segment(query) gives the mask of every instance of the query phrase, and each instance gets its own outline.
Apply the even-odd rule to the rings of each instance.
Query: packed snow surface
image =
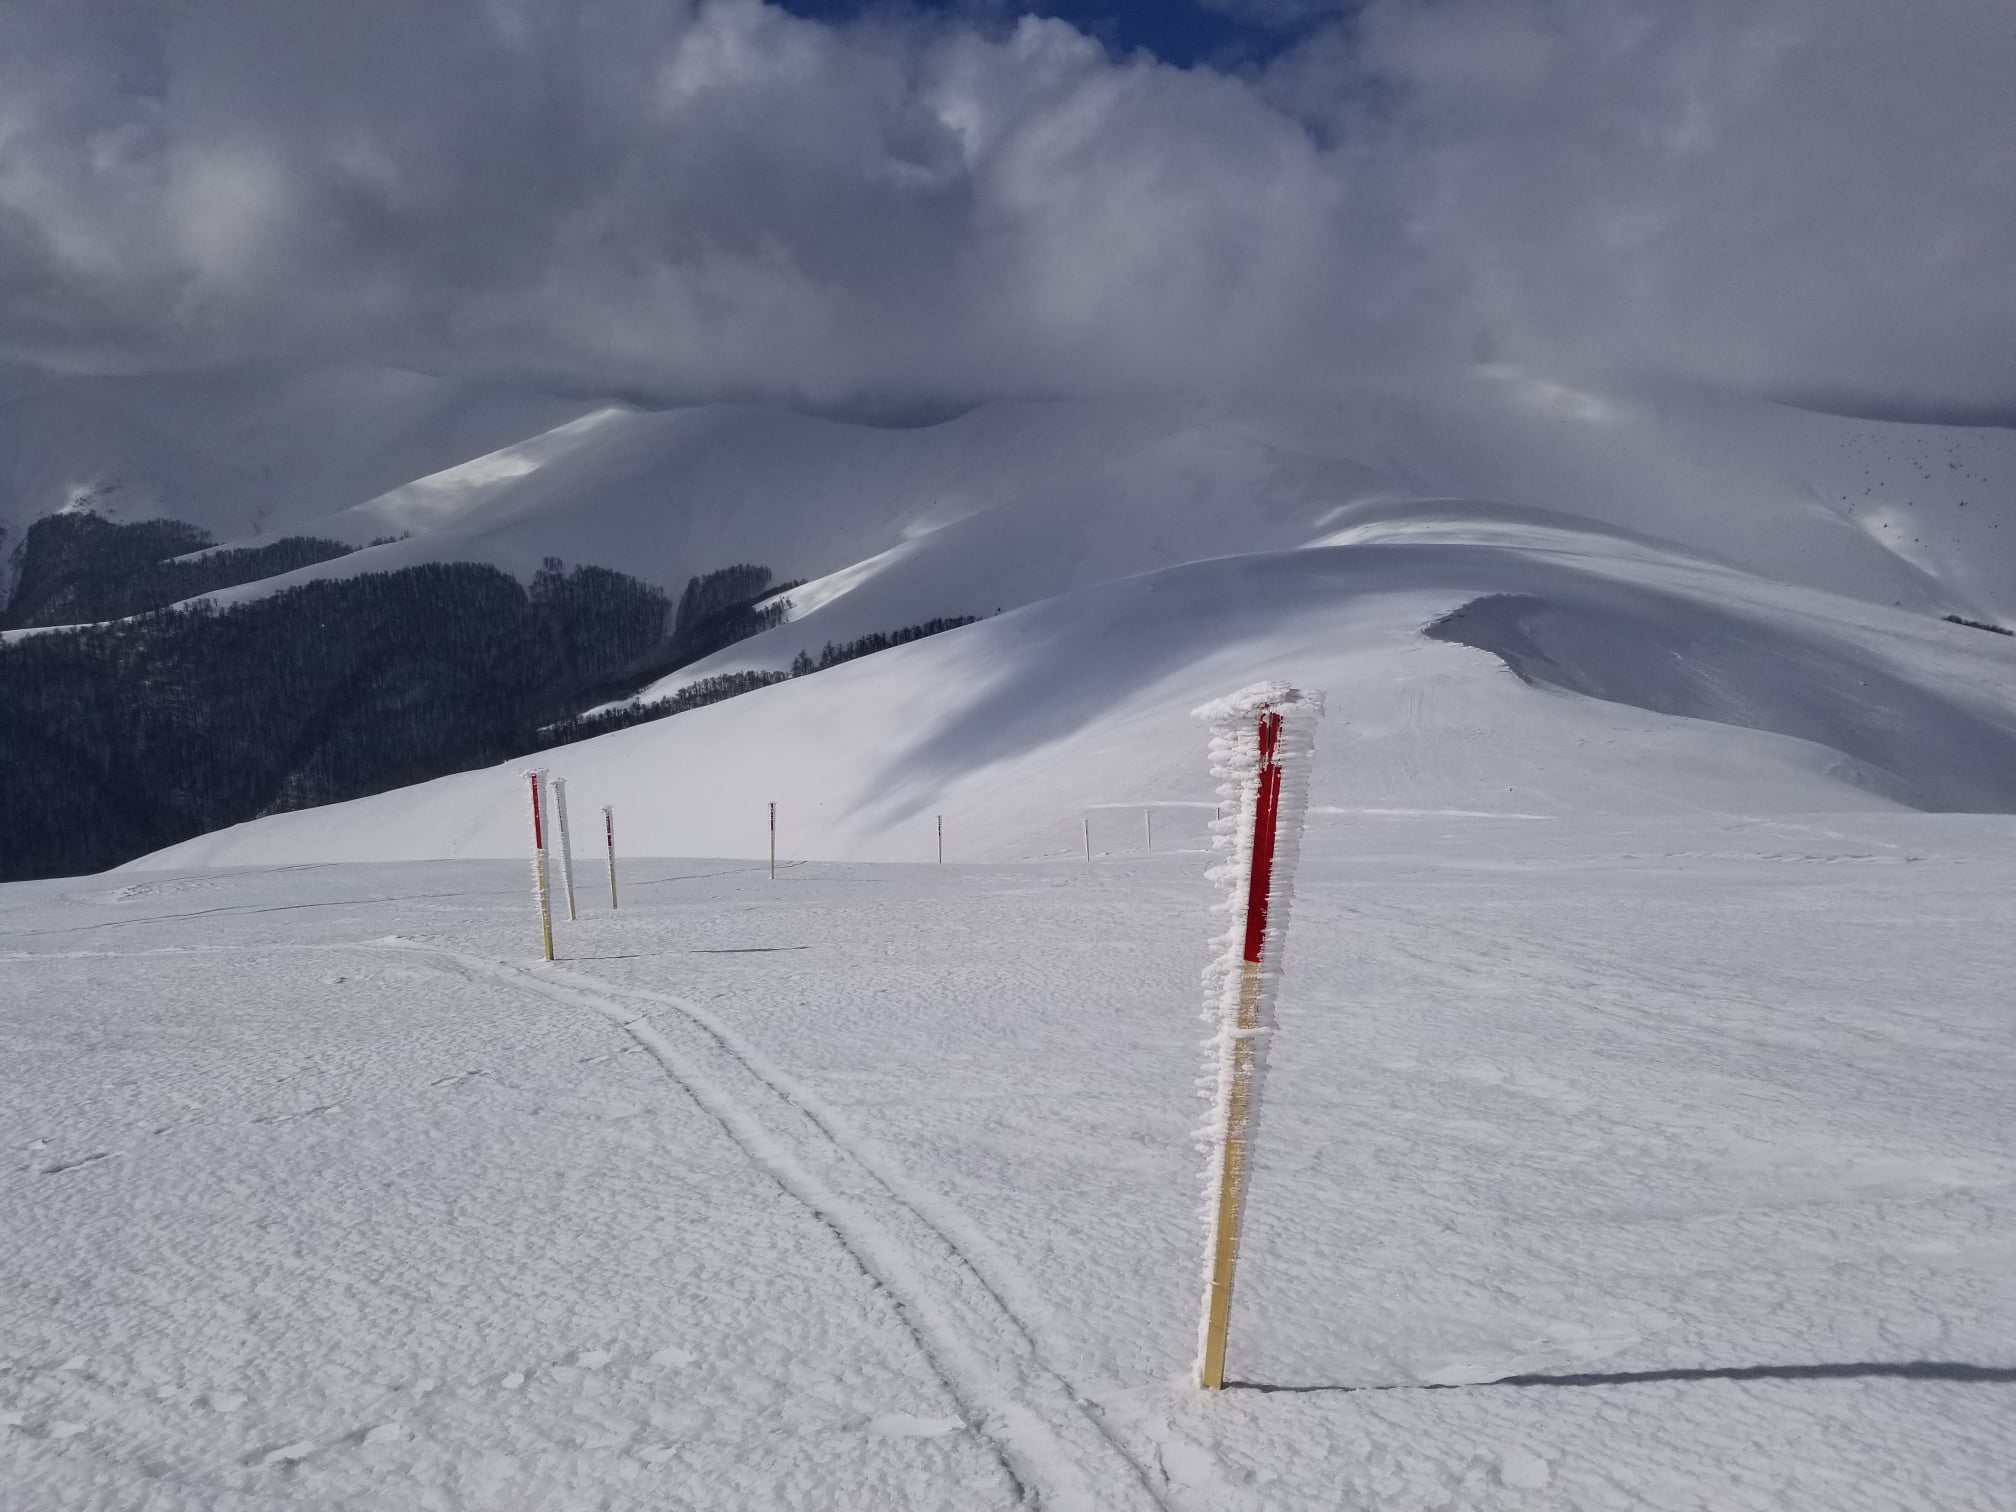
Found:
[[[2005,1508],[2016,1460],[2016,1128],[2006,942],[2016,930],[2016,820],[1955,815],[1484,817],[1347,813],[1318,774],[1232,1326],[1231,1390],[1208,1396],[1187,1385],[1197,1305],[1195,980],[1213,930],[1203,828],[1105,835],[1095,857],[977,866],[625,861],[621,912],[589,897],[546,968],[519,861],[118,874],[0,891],[0,1504],[24,1508],[963,1508]]]

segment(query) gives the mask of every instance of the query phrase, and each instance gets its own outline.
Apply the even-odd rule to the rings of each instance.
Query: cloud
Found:
[[[736,394],[827,406],[956,402],[999,394],[1336,384],[1486,355],[1561,372],[1642,370],[1752,386],[1835,390],[1992,406],[2016,398],[2016,191],[2006,145],[2016,138],[2016,12],[1999,0],[1902,7],[1876,0],[1409,0],[1219,0],[1303,31],[1266,69],[1238,76],[1113,55],[1059,20],[983,26],[905,10],[835,27],[747,0],[301,0],[287,5],[104,0],[92,5],[0,8],[0,357],[71,367],[166,366],[242,360],[366,360],[687,398]]]
[[[1288,30],[1300,29],[1347,16],[1362,8],[1366,0],[1195,0],[1200,8],[1251,25]]]

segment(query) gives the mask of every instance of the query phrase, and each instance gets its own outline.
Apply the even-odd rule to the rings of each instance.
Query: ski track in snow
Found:
[[[1039,1306],[1028,1284],[1012,1280],[997,1288],[974,1256],[989,1247],[977,1232],[896,1171],[818,1101],[702,1007],[671,995],[620,988],[554,966],[533,971],[403,939],[396,948],[422,951],[499,985],[600,1015],[631,1035],[789,1195],[816,1215],[870,1276],[896,1299],[921,1348],[1036,1506],[1068,1512],[1188,1505],[1155,1488],[1150,1472],[1080,1392],[1047,1362],[1002,1292],[1012,1288],[1024,1310]],[[1242,1506],[1245,1496],[1215,1476],[1200,1506]],[[1176,1454],[1194,1479],[1199,1456]],[[1005,1262],[991,1254],[988,1270],[999,1276]],[[1164,1461],[1166,1443],[1153,1446],[1160,1465]]]

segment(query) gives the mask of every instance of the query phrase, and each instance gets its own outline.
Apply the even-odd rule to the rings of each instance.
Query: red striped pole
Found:
[[[1233,1286],[1246,1186],[1256,1047],[1252,1033],[1259,1026],[1264,954],[1274,878],[1282,773],[1276,757],[1282,722],[1279,712],[1267,708],[1256,717],[1259,766],[1254,791],[1252,858],[1247,887],[1238,1002],[1230,1047],[1231,1065],[1224,1123],[1199,1378],[1202,1388],[1214,1390],[1222,1388]]]

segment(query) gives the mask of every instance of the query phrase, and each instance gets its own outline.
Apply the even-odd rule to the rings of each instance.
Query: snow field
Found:
[[[1264,1387],[1205,1397],[1186,1385],[1197,1305],[1194,986],[1211,930],[1204,850],[993,866],[789,865],[626,860],[621,913],[589,900],[547,969],[516,865],[475,863],[120,875],[0,890],[0,1190],[0,1486],[26,1506],[798,1506],[1995,1508],[2009,1480],[2016,1385],[2016,1126],[2002,940],[2015,920],[2016,827],[2009,820],[1878,812],[1771,820],[1372,817],[1318,801],[1304,847],[1232,1335],[1232,1376]],[[1917,1361],[1984,1367],[1972,1379],[1899,1371]],[[1557,1385],[1484,1384],[1530,1375],[1619,1378]]]

